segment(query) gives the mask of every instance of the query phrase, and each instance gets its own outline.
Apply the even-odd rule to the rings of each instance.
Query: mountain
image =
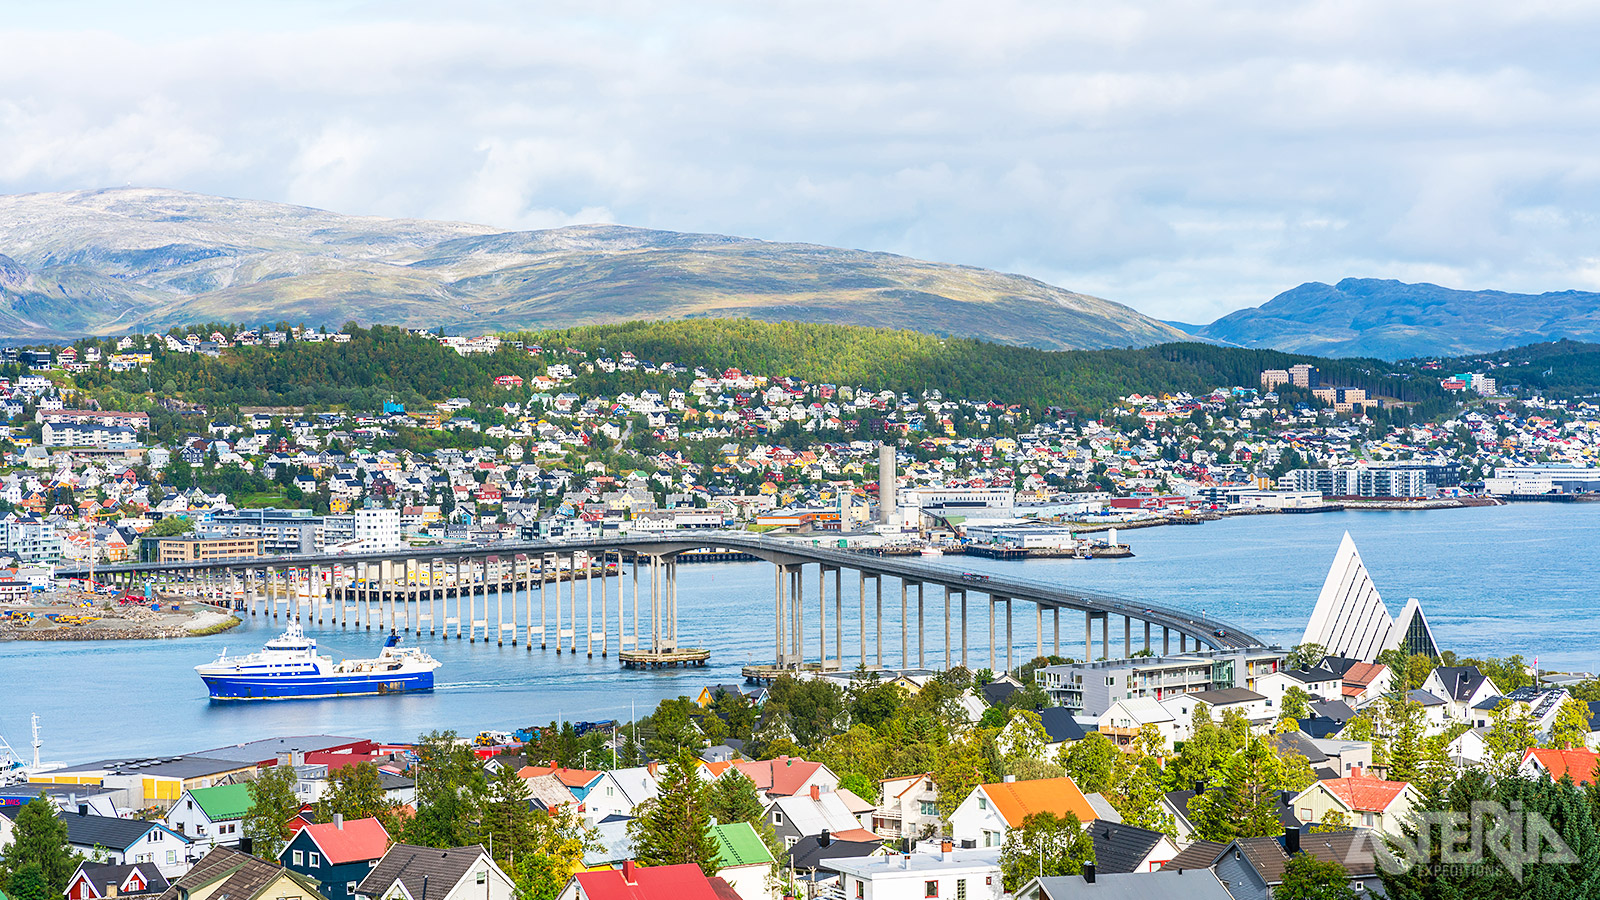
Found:
[[[348,216],[295,206],[152,189],[0,196],[0,332],[14,337],[53,338],[215,322],[289,322],[336,327],[348,320],[468,331],[560,327],[631,320],[727,317],[882,326],[1054,349],[1144,346],[1186,338],[1181,332],[1122,305],[1014,275],[887,254],[723,236],[597,225],[511,233],[471,224]]]
[[[1197,336],[1228,343],[1325,356],[1359,356],[1392,359],[1484,353],[1515,346],[1567,338],[1579,340],[1600,340],[1600,294],[1576,291],[1553,292],[1536,295],[1486,291],[1455,290],[1428,283],[1409,284],[1394,280],[1345,278],[1334,286],[1312,281],[1278,295],[1261,307],[1236,311],[1194,332]]]

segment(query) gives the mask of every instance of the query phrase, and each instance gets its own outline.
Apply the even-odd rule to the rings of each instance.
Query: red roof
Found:
[[[575,877],[586,900],[721,900],[698,865],[692,863],[652,867],[639,867],[628,861],[622,870],[605,870],[574,873]]]
[[[1570,775],[1575,784],[1581,785],[1592,781],[1596,762],[1600,755],[1593,751],[1582,749],[1552,749],[1532,748],[1525,751],[1524,764],[1531,757],[1537,760],[1538,767],[1548,773],[1552,781],[1559,781],[1563,775]]]
[[[384,855],[390,845],[390,836],[376,818],[365,818],[342,822],[342,826],[331,823],[307,825],[304,830],[316,844],[330,864],[338,864],[379,859]]]
[[[1408,786],[1408,782],[1388,781],[1366,776],[1352,776],[1343,778],[1325,779],[1320,782],[1326,789],[1353,811],[1364,812],[1384,812]]]
[[[550,766],[526,766],[518,771],[518,777],[524,780],[535,777],[553,774],[568,788],[579,788],[587,786],[602,774],[600,771],[569,768],[561,768]]]
[[[781,756],[775,759],[760,761],[734,761],[733,766],[753,781],[758,789],[774,796],[792,796],[801,792],[808,779],[821,768],[822,764],[786,756]]]

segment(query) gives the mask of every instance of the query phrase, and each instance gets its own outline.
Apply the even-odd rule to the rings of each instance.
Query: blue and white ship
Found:
[[[291,622],[284,634],[266,643],[261,651],[245,656],[228,657],[225,650],[216,661],[195,666],[214,700],[259,700],[371,695],[432,690],[434,671],[443,664],[418,648],[400,647],[398,635],[390,634],[377,658],[344,660],[335,664],[330,656],[317,654],[315,640],[306,636],[298,622]]]

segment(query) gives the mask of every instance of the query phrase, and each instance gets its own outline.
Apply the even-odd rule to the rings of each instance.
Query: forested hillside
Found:
[[[454,396],[482,399],[507,396],[491,383],[497,375],[539,376],[551,363],[579,364],[628,350],[641,359],[720,371],[732,367],[760,374],[916,393],[933,388],[948,396],[1022,404],[1035,410],[1056,407],[1093,415],[1127,393],[1202,392],[1220,386],[1257,385],[1260,371],[1309,361],[1321,367],[1324,380],[1428,406],[1444,398],[1436,378],[1402,371],[1375,360],[1326,360],[1271,351],[1182,343],[1143,349],[1051,352],[893,330],[831,325],[706,319],[595,326],[506,336],[543,350],[535,355],[506,343],[498,353],[462,356],[430,339],[393,327],[353,328],[347,344],[289,342],[278,348],[242,347],[213,358],[198,354],[159,353],[149,372],[116,373],[97,368],[78,376],[78,382],[121,406],[135,395],[152,393],[212,405],[336,407],[370,411],[386,401],[423,404]],[[666,386],[672,379],[642,372],[580,375],[580,387],[601,394]]]

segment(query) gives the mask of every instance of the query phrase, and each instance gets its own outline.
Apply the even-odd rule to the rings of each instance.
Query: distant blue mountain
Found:
[[[1395,359],[1425,356],[1458,356],[1566,338],[1585,341],[1600,341],[1600,293],[1567,291],[1533,294],[1455,290],[1428,283],[1409,284],[1394,280],[1347,278],[1333,285],[1312,281],[1278,295],[1261,307],[1239,310],[1198,329],[1170,323],[1197,336],[1234,344],[1333,357],[1361,356]]]

